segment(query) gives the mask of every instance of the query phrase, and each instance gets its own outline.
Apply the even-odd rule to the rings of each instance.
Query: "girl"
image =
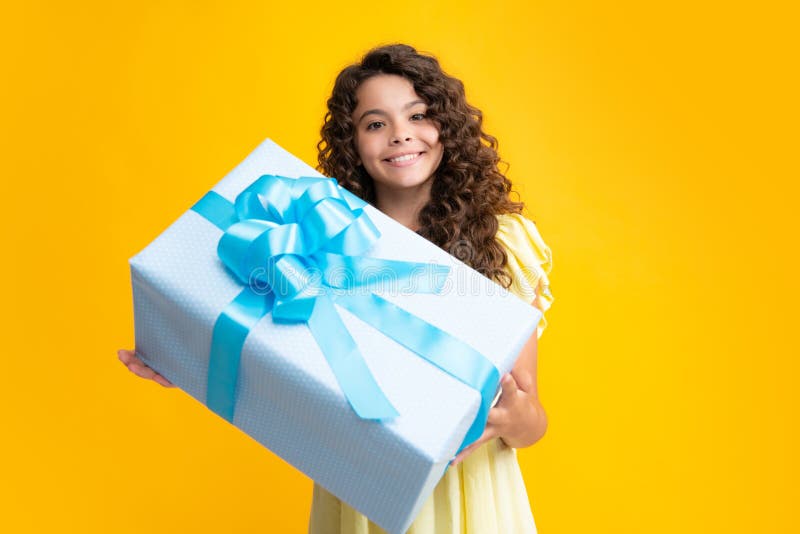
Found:
[[[497,140],[482,130],[482,113],[467,103],[462,82],[443,73],[437,60],[403,44],[369,50],[360,63],[346,67],[337,77],[321,132],[318,170],[338,179],[339,184],[545,312],[554,300],[548,289],[552,258],[534,223],[520,214],[524,204],[510,200],[511,183],[498,169]],[[516,455],[516,448],[531,446],[543,436],[548,422],[538,398],[536,383],[537,342],[547,324],[544,318],[521,352],[511,373],[502,378],[502,396],[490,413],[483,436],[457,456],[409,529],[410,534],[475,533],[479,534],[536,533],[536,529]],[[364,516],[315,483],[309,527],[309,533],[363,534],[384,532]],[[138,360],[132,351],[119,351],[120,359],[136,374],[167,386],[173,385]]]

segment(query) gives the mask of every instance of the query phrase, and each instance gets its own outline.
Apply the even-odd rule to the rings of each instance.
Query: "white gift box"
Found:
[[[476,416],[482,398],[478,392],[396,342],[340,306],[335,308],[357,344],[374,378],[400,416],[385,422],[360,419],[344,396],[319,346],[305,324],[274,323],[270,314],[262,318],[250,332],[242,349],[233,424],[392,534],[405,532],[445,471]],[[189,209],[131,261],[137,354],[144,362],[205,405],[212,330],[219,314],[243,289],[220,262],[216,249],[223,231],[196,212]],[[366,255],[382,259],[437,263],[451,268],[440,294],[415,294],[408,291],[388,291],[381,296],[470,345],[494,364],[501,375],[511,370],[522,347],[535,330],[542,313],[368,204],[364,209],[382,235]],[[321,175],[268,139],[211,190],[230,201],[264,173],[292,177]]]

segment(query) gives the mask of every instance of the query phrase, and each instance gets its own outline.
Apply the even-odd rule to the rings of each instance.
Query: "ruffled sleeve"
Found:
[[[545,315],[555,299],[550,291],[548,276],[552,269],[552,252],[542,238],[534,222],[520,214],[508,213],[497,215],[499,226],[496,239],[506,251],[508,258],[507,272],[512,276],[513,280],[509,290],[527,302],[530,302],[542,312],[543,316],[538,325],[537,336],[541,336],[547,324]]]

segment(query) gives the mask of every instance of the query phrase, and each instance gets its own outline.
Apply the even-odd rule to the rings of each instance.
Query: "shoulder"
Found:
[[[531,303],[544,313],[549,309],[554,300],[550,287],[549,275],[553,267],[552,251],[542,237],[535,223],[521,214],[513,213],[497,214],[499,226],[496,236],[497,242],[505,249],[508,259],[506,270],[512,277],[512,286],[508,289],[527,302]],[[538,334],[541,335],[547,323],[543,315],[538,328]]]
[[[534,222],[521,214],[515,213],[504,213],[496,216],[498,220],[498,228],[496,239],[510,256],[514,256],[521,263],[530,267],[538,267],[546,273],[550,272],[552,268],[552,252],[541,235],[538,228]]]

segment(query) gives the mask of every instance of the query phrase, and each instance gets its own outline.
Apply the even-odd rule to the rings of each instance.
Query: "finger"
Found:
[[[160,374],[156,374],[153,379],[153,380],[164,387],[175,387],[175,385],[167,379],[161,375]]]
[[[470,446],[461,451],[450,463],[451,466],[455,466],[463,461],[471,454],[474,448],[471,444]]]
[[[520,371],[515,374],[512,371],[512,375],[517,385],[518,389],[526,393],[530,392],[533,388],[533,377],[529,372],[525,371]]]
[[[494,429],[488,426],[481,437],[463,450],[451,461],[451,465],[456,465],[461,462],[475,450],[488,441],[496,437],[496,433]]]
[[[486,441],[483,437],[478,440],[463,450],[451,461],[451,465],[456,465],[460,463],[466,459],[466,458]]]
[[[119,358],[126,366],[135,365],[146,367],[146,364],[137,356],[135,351],[129,350],[122,350],[118,352]]]
[[[157,374],[153,369],[143,364],[135,363],[135,362],[128,365],[128,369],[135,374],[140,377],[148,379],[153,379]]]
[[[153,380],[164,387],[176,387],[173,383],[147,366],[142,360],[135,356],[135,352],[130,350],[120,349],[118,352],[118,357],[126,366],[133,373],[142,378]]]
[[[501,407],[496,407],[489,410],[487,418],[487,427],[490,426],[494,427],[498,426],[502,426],[506,419],[506,410]]]
[[[133,363],[128,367],[133,373],[142,378],[150,379],[165,387],[175,387],[174,384],[156,372],[151,368],[145,365],[134,364]]]
[[[480,438],[461,451],[451,462],[452,465],[456,465],[462,461],[467,457],[478,447],[479,447],[484,436],[481,436]]]
[[[130,350],[121,349],[117,351],[119,360],[123,362],[126,366],[138,359],[135,355],[135,352]]]

